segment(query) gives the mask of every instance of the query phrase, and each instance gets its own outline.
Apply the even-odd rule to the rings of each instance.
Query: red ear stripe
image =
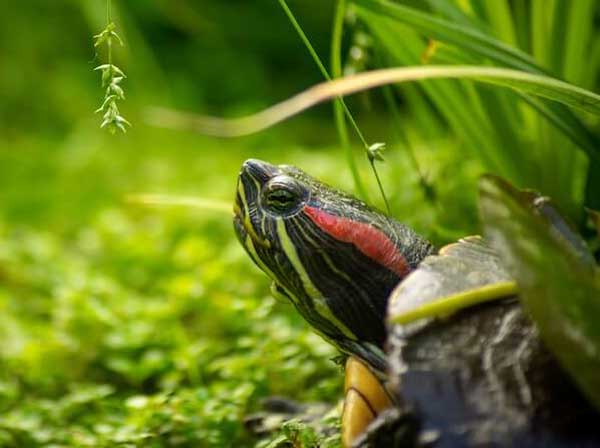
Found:
[[[319,209],[307,206],[305,206],[304,210],[307,216],[322,230],[334,238],[343,242],[351,243],[365,255],[394,272],[403,277],[409,273],[410,269],[404,257],[399,251],[393,242],[381,231],[369,224],[360,222],[356,222],[349,219],[329,214]]]

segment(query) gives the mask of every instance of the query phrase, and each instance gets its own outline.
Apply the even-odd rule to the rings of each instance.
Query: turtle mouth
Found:
[[[268,238],[261,234],[257,227],[259,219],[259,217],[263,212],[259,210],[258,199],[262,185],[278,170],[275,166],[259,160],[249,159],[243,163],[238,179],[236,198],[233,208],[234,215],[233,220],[235,232],[243,246],[250,244],[257,245],[267,249],[271,248],[271,244]]]
[[[249,237],[253,244],[259,245],[268,249],[272,247],[269,240],[262,237],[258,234],[251,221],[248,215],[241,206],[238,197],[234,205],[233,210],[234,214],[233,219],[234,230],[240,242],[245,247],[248,243],[247,239]]]
[[[233,220],[234,230],[238,239],[243,246],[247,245],[246,244],[246,240],[248,232],[245,226],[245,213],[242,201],[240,195],[240,188],[244,188],[241,184],[241,179],[238,178],[237,190],[233,207]]]
[[[239,215],[235,214],[233,220],[234,227],[237,237],[244,247],[248,244],[248,236],[254,245],[258,245],[266,249],[271,249],[271,244],[269,240],[263,237],[258,234],[253,226],[247,218]]]
[[[251,228],[249,231],[248,226],[253,226],[252,225],[247,218],[243,208],[241,204],[240,198],[238,193],[233,208],[233,222],[234,230],[238,239],[243,246],[246,246],[247,242],[248,235],[252,236],[254,228]]]

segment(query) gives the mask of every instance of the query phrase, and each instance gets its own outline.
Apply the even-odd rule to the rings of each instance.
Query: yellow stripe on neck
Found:
[[[327,305],[321,293],[310,278],[298,256],[295,246],[289,237],[283,219],[277,219],[277,231],[281,245],[290,262],[297,273],[301,281],[306,292],[313,301],[315,310],[325,319],[334,324],[340,330],[343,335],[352,340],[357,340],[357,338],[331,311]]]

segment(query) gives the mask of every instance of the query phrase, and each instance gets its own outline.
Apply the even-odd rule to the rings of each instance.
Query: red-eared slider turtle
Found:
[[[600,431],[591,423],[600,419],[544,347],[535,328],[524,315],[515,295],[516,287],[495,252],[480,237],[468,237],[437,251],[430,243],[409,228],[376,211],[354,197],[323,184],[295,167],[250,160],[244,162],[238,179],[234,223],[238,238],[256,265],[272,279],[274,293],[286,297],[318,333],[349,357],[346,365],[345,402],[342,420],[342,439],[345,446],[514,446],[533,447],[600,446]],[[458,311],[438,304],[453,304],[459,298],[464,306]],[[428,312],[429,304],[437,304],[436,312]]]

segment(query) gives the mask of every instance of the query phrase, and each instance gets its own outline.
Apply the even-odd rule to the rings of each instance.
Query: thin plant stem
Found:
[[[112,65],[112,39],[108,39],[107,42],[107,52],[108,64]],[[107,26],[112,23],[111,1],[112,0],[107,0]]]
[[[282,8],[308,50],[317,66],[325,79],[329,81],[332,79],[315,50],[290,9],[285,0],[278,0]],[[336,99],[341,103],[344,113],[349,121],[368,154],[370,146],[367,142],[364,136],[360,130],[352,114],[344,101],[343,97],[340,96]],[[390,207],[381,182],[375,166],[374,159],[369,157],[370,164],[375,176],[388,214],[390,214]],[[360,183],[360,179],[358,175],[358,170],[355,169],[353,173],[355,177],[355,183],[358,187]],[[343,2],[342,4],[342,16],[345,9]],[[363,196],[366,196],[363,189]]]
[[[336,100],[334,103],[334,118],[340,141],[346,154],[346,158],[354,179],[356,188],[360,196],[367,200],[367,194],[359,174],[348,134],[347,126],[342,101]],[[345,0],[338,0],[335,11],[333,25],[330,55],[331,63],[331,73],[333,78],[341,77],[342,73],[341,52],[341,48],[343,29],[343,23],[345,11]]]
[[[370,163],[378,186],[383,198],[386,208],[387,214],[391,216],[391,212],[390,208],[389,203],[385,194],[382,182],[381,181],[379,174],[375,166],[375,160],[371,158],[369,158]]]
[[[278,0],[281,6],[292,25],[297,32],[302,41],[311,55],[314,61],[318,67],[321,73],[327,80],[331,80],[330,76],[311,43],[306,35],[290,9],[287,4],[285,0]]]
[[[375,165],[375,159],[369,156],[368,159],[377,182],[378,187],[382,196],[385,206],[387,214],[391,216],[391,209],[386,195],[378,172]]]

